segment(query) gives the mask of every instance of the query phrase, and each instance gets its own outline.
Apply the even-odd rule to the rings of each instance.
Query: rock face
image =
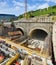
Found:
[[[53,40],[52,38],[53,42],[53,46],[54,50],[55,60],[56,62],[56,21],[55,24],[53,26]]]

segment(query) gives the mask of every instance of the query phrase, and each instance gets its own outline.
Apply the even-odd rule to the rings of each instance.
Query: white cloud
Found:
[[[39,2],[43,1],[50,2],[56,3],[56,0],[31,0],[34,1]]]
[[[21,6],[24,6],[22,4],[20,4],[20,2],[15,2],[15,3],[13,3],[13,6],[11,8],[10,5],[7,3],[7,1],[0,2],[0,14],[15,14],[18,15],[24,12],[23,9],[21,8]],[[18,3],[17,5],[14,4]],[[18,4],[19,4],[19,5]],[[14,5],[15,5],[15,6]],[[19,6],[20,5],[20,6]]]
[[[44,1],[56,3],[56,0],[46,0]]]
[[[13,0],[13,2],[15,6],[19,6],[24,7],[24,3],[22,2],[18,2],[15,0]]]
[[[50,7],[49,6],[49,4],[47,3],[43,4],[41,4],[36,8],[38,9],[42,9]]]
[[[28,5],[28,11],[32,10],[36,10],[36,9],[38,5],[38,4],[34,5],[30,6],[32,5]]]
[[[13,6],[11,8],[9,5],[7,2],[8,1],[0,2],[0,13],[10,14],[14,14],[19,15],[25,12],[25,10],[24,6],[25,6],[23,2],[18,2],[15,0],[11,1],[13,2]],[[49,6],[48,3],[44,3],[46,4],[41,5],[43,4],[40,5],[38,4],[33,5],[27,4],[28,8],[28,11],[39,9],[47,8]]]
[[[24,2],[18,2],[15,0],[13,0],[14,6],[19,7],[20,7],[19,11],[23,12],[24,14],[25,10],[25,6]],[[39,4],[33,5],[27,4],[27,11],[35,10],[38,5]],[[21,10],[22,10],[23,11],[21,11]]]
[[[8,7],[8,5],[6,1],[2,2],[0,2],[0,8],[7,7]]]
[[[6,13],[10,14],[8,13],[13,14],[19,15],[25,12],[25,7],[24,9],[25,5],[24,2],[16,1],[17,0],[12,0],[12,5],[14,5],[10,7],[10,5],[6,2],[9,0],[5,0],[2,2],[0,2],[0,13]],[[39,9],[41,9],[49,7],[49,6],[48,2],[52,1],[50,2],[56,2],[56,0],[32,0],[34,1],[46,1],[47,3],[40,4],[37,2],[35,3],[37,4],[34,4],[30,5],[32,4],[27,4],[28,8],[28,11]]]

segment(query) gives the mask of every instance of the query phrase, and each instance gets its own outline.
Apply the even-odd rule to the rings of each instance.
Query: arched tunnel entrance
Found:
[[[38,51],[41,53],[45,53],[46,51],[46,55],[48,51],[48,55],[51,54],[51,50],[50,52],[51,47],[49,46],[51,45],[50,41],[51,43],[50,38],[50,33],[48,33],[48,31],[44,29],[35,29],[31,30],[29,34],[30,34],[29,37],[28,43],[28,47]]]
[[[26,38],[27,40],[27,35],[25,34],[25,30],[24,29],[19,27],[20,28],[16,28],[16,31],[18,31],[20,35],[20,37],[16,39],[16,42],[21,42],[25,40]]]
[[[32,31],[31,30],[30,36],[31,38],[41,40],[45,40],[46,36],[47,38],[48,33],[45,31],[41,29],[36,29]]]
[[[20,28],[16,28],[16,31],[20,31],[22,35],[24,35],[24,31]]]

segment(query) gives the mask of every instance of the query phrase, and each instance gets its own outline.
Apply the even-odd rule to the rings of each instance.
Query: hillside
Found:
[[[43,9],[40,9],[35,11],[31,11],[27,13],[27,18],[38,16],[49,14],[50,15],[56,15],[56,5],[54,6],[48,7],[48,10],[47,8]],[[18,19],[25,17],[24,16],[24,14],[23,14],[19,16],[18,15]]]
[[[14,19],[18,18],[14,15],[8,14],[0,14],[0,21],[3,20],[9,21],[13,19]]]

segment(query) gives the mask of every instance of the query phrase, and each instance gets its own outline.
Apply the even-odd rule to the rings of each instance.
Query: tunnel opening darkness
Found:
[[[24,31],[20,28],[17,28],[16,31],[20,31],[22,34],[23,35],[24,35]]]
[[[36,29],[32,31],[31,34],[31,38],[41,40],[45,40],[45,39],[48,34],[48,33],[43,30],[39,29]]]

